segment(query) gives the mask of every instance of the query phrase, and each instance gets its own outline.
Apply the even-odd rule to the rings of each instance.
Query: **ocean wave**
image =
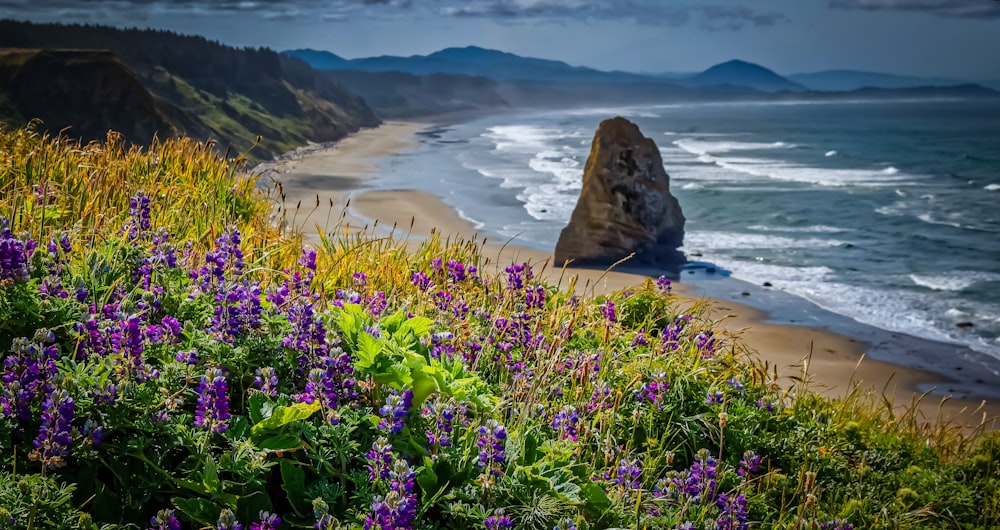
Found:
[[[797,147],[795,144],[791,144],[779,141],[770,143],[756,142],[734,142],[730,141],[716,142],[688,139],[674,140],[672,143],[683,150],[696,155],[706,155],[724,153],[735,151],[754,150],[789,149]]]
[[[941,291],[963,291],[979,283],[1000,281],[1000,274],[977,271],[957,271],[955,272],[932,276],[926,275],[910,274],[909,279],[915,284],[932,290]]]
[[[987,191],[1000,191],[1000,183],[995,183],[987,185],[983,188],[983,189]]]
[[[551,149],[554,145],[555,141],[568,138],[580,138],[585,136],[579,131],[570,131],[555,127],[545,127],[530,125],[501,125],[488,128],[481,136],[493,142],[495,151],[504,151],[527,152],[533,154]]]
[[[827,157],[833,157],[838,155],[838,151],[834,150],[829,150],[831,151],[827,151],[824,156]]]
[[[751,225],[746,228],[750,230],[769,232],[782,232],[805,233],[840,233],[848,231],[848,229],[825,225],[815,225],[798,227],[782,226],[760,225]]]
[[[840,240],[814,237],[808,238],[799,238],[761,234],[715,231],[691,231],[685,233],[684,249],[702,251],[706,250],[763,249],[791,249],[836,247],[846,243]]]

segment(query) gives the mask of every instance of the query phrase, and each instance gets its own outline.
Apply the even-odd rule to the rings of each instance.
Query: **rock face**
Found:
[[[555,249],[555,263],[560,267],[569,259],[576,265],[608,266],[634,252],[635,256],[627,263],[676,266],[684,262],[684,255],[676,249],[682,245],[685,219],[678,201],[669,191],[669,177],[664,168],[659,150],[652,139],[644,137],[636,125],[620,117],[601,122],[597,129],[584,173],[581,193],[568,225],[562,231]]]

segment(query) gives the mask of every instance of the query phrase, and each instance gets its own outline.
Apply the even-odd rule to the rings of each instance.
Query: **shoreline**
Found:
[[[483,234],[436,195],[415,189],[377,189],[370,186],[380,160],[419,146],[418,135],[435,127],[439,123],[425,120],[418,122],[389,121],[376,128],[362,130],[329,147],[320,147],[277,162],[265,169],[262,179],[271,178],[285,199],[276,207],[287,223],[314,239],[319,228],[328,233],[332,227],[350,234],[370,230],[394,234],[401,239],[420,240],[435,230],[445,236],[484,241]],[[889,398],[898,412],[916,402],[917,423],[951,423],[968,427],[978,426],[986,417],[988,430],[1000,429],[1000,399],[945,397],[929,393],[928,386],[941,387],[944,382],[963,383],[939,370],[923,369],[868,355],[870,337],[856,337],[832,330],[821,322],[817,325],[774,321],[770,312],[714,293],[706,297],[697,284],[682,281],[674,283],[676,296],[690,301],[707,300],[713,309],[710,314],[728,332],[738,337],[771,370],[778,368],[780,386],[788,388],[800,374],[804,362],[810,367],[810,388],[832,399],[846,396],[855,382],[875,399]],[[482,254],[495,266],[517,261],[548,265],[547,274],[550,282],[575,276],[583,289],[599,294],[634,286],[658,275],[654,271],[633,269],[608,272],[588,269],[552,270],[550,253],[521,245],[487,241]],[[885,335],[905,343],[895,350],[927,348],[934,342],[882,330]]]

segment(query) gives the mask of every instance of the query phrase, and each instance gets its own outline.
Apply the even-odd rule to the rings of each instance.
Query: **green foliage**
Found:
[[[149,187],[151,230],[137,233],[127,196],[93,170],[58,170],[29,160],[39,151],[57,168],[77,167],[77,148],[18,132],[0,137],[12,160],[0,167],[0,214],[13,220],[6,249],[36,238],[28,275],[8,273],[0,289],[0,527],[106,529],[143,527],[162,510],[172,510],[186,528],[212,528],[227,509],[247,527],[265,511],[281,514],[284,528],[359,528],[391,504],[417,528],[478,528],[510,516],[518,528],[701,528],[810,528],[837,521],[859,528],[992,528],[1000,524],[1000,436],[916,427],[858,394],[831,402],[799,386],[782,390],[740,345],[693,303],[647,285],[601,298],[573,298],[519,268],[492,275],[475,245],[432,238],[413,250],[391,239],[363,237],[325,242],[315,256],[268,224],[268,203],[222,161],[190,143],[166,143],[158,149],[160,170],[149,173],[150,154],[112,153],[93,146],[87,153],[134,190]],[[35,199],[43,175],[58,194],[49,204],[59,215],[23,203]],[[46,242],[64,232],[72,234],[66,249],[48,253]],[[214,201],[192,217],[189,204]],[[618,318],[604,316],[611,302]]]

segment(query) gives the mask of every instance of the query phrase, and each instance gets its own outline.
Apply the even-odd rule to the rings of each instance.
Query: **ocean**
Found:
[[[669,104],[516,113],[483,117],[465,122],[430,127],[420,134],[421,147],[383,160],[377,187],[414,188],[436,193],[490,238],[551,251],[575,204],[594,131],[601,120],[620,115],[632,120],[659,145],[670,182],[687,218],[684,251],[693,262],[688,271],[695,285],[716,296],[722,290],[765,284],[849,320],[885,330],[968,348],[995,375],[1000,374],[1000,102],[913,99],[909,101],[798,102]],[[765,304],[783,302],[754,295],[745,301]],[[724,277],[731,283],[712,283]]]

